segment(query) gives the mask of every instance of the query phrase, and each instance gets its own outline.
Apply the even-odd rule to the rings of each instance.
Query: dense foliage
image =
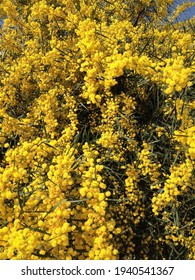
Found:
[[[178,7],[171,15],[170,10],[173,0],[108,0],[3,0],[1,4],[1,15],[4,19],[0,39],[0,234],[0,259],[140,259],[195,259],[195,231],[194,227],[195,187],[195,73],[195,46],[194,42],[195,26],[195,18],[182,23],[176,23],[175,19],[188,4]]]

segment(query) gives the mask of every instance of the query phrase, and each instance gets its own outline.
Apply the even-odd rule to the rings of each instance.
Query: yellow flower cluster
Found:
[[[174,58],[174,61],[168,60],[166,62],[166,66],[163,71],[163,76],[164,80],[167,85],[167,89],[164,91],[168,94],[172,93],[174,89],[179,92],[183,89],[188,85],[189,86],[192,84],[188,82],[190,78],[192,73],[192,69],[189,67],[184,67],[184,57],[180,56],[178,57],[177,55],[177,58]]]
[[[161,193],[155,194],[152,199],[152,204],[153,208],[152,210],[156,215],[160,211],[177,198],[177,196],[182,195],[190,185],[190,180],[192,175],[193,167],[192,162],[188,159],[186,159],[186,161],[177,166],[171,166],[170,174],[166,180],[165,181],[164,186]]]
[[[140,220],[144,217],[144,209],[142,203],[143,196],[143,192],[139,189],[138,184],[140,180],[139,177],[139,171],[135,169],[135,167],[131,165],[127,167],[126,174],[128,176],[125,180],[125,182],[126,194],[129,202],[129,206],[130,204],[132,208],[132,212],[131,215],[133,216],[132,223],[137,224],[139,224]]]
[[[189,126],[189,127],[182,131],[181,132],[177,130],[174,134],[175,134],[175,138],[176,138],[178,142],[182,143],[182,145],[187,149],[186,154],[190,154],[189,155],[192,161],[195,159],[195,126]]]
[[[161,166],[161,165],[154,162],[155,163],[152,163],[150,158],[151,152],[151,148],[149,144],[144,142],[143,143],[143,149],[138,153],[138,157],[140,161],[140,163],[138,166],[139,170],[140,169],[143,176],[149,175],[151,179],[152,182],[155,182],[158,178],[160,174],[158,170]]]
[[[183,3],[182,5],[178,5],[177,7],[171,15],[169,19],[172,21],[173,21],[183,12],[188,8],[189,8],[194,6],[194,3],[190,2],[186,2],[188,3]]]
[[[193,214],[195,171],[195,129],[194,68],[194,19],[182,23],[174,23],[174,19],[187,5],[180,6],[169,20],[169,7],[173,4],[174,0],[108,1],[38,0],[20,1],[2,0],[0,6],[0,15],[3,20],[0,41],[0,66],[1,84],[0,107],[0,259],[24,259],[35,260],[44,259],[79,260],[88,259],[103,260],[169,258],[183,258],[194,259],[193,223]],[[179,252],[185,252],[181,257]]]

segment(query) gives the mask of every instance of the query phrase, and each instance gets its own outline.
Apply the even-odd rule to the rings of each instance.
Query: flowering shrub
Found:
[[[138,1],[32,0],[27,1],[11,0],[3,0],[0,9],[4,22],[1,30],[0,45],[1,50],[0,65],[1,82],[0,105],[0,259],[74,259],[116,260],[121,259],[195,259],[194,201],[195,171],[195,100],[194,87],[195,53],[194,36],[194,18],[183,23],[175,23],[174,20],[187,5],[179,6],[171,16],[168,10],[174,0]]]

